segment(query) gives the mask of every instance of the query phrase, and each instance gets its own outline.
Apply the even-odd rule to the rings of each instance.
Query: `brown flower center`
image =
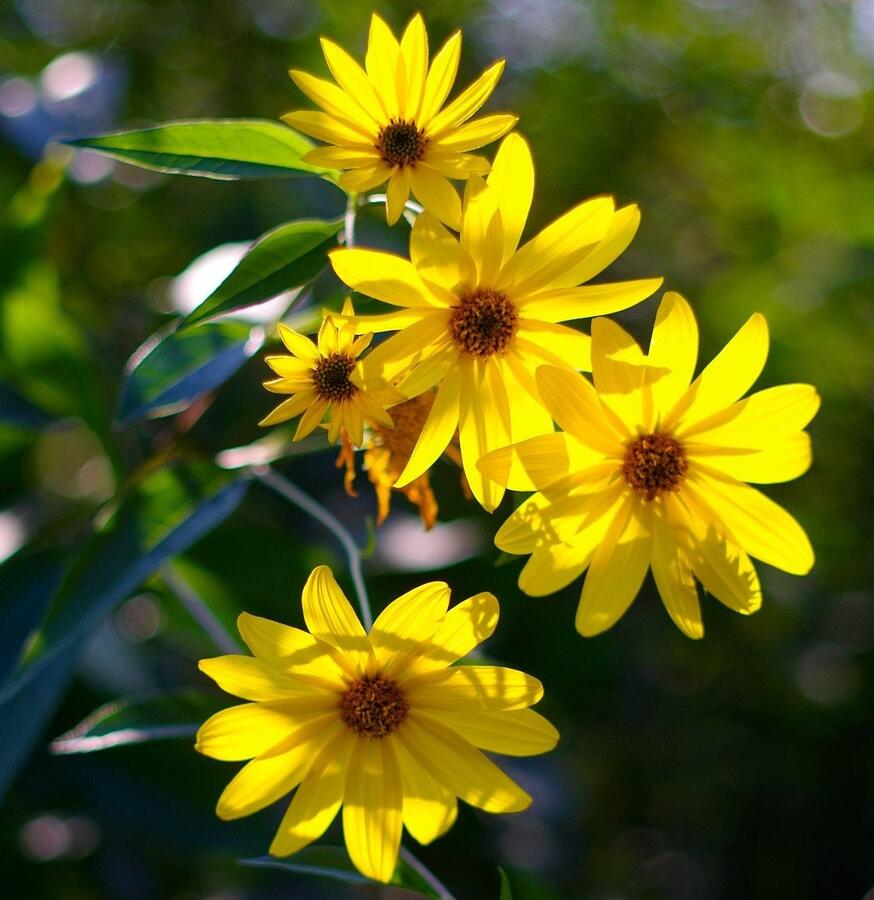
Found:
[[[349,399],[357,393],[357,387],[350,381],[349,377],[355,368],[355,360],[346,353],[335,352],[319,360],[312,373],[312,380],[318,396],[322,399],[330,401],[340,401]]]
[[[380,445],[388,449],[391,454],[405,460],[409,459],[417,442],[434,402],[435,396],[434,392],[428,392],[400,403],[392,407],[390,412],[394,425],[391,429],[376,423],[375,428],[380,437]],[[404,468],[402,464],[397,474]]]
[[[390,734],[402,723],[409,713],[409,705],[403,692],[395,682],[378,675],[373,678],[363,678],[353,683],[342,695],[340,701],[341,717],[345,724],[359,735],[365,737],[382,738]]]
[[[380,129],[375,146],[384,161],[391,166],[400,166],[413,165],[423,157],[428,141],[423,129],[417,127],[415,122],[393,117],[388,124]]]
[[[482,287],[463,300],[453,310],[449,320],[450,333],[461,350],[469,355],[485,358],[504,353],[515,336],[518,326],[518,313],[515,306],[503,293]]]
[[[688,467],[688,462],[685,450],[682,444],[670,436],[654,432],[640,437],[628,445],[622,467],[622,472],[627,484],[650,502],[662,493],[677,491],[685,477]]]

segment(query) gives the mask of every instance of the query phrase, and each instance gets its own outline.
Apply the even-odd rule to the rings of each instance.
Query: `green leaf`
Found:
[[[498,868],[500,879],[500,891],[499,900],[512,900],[512,893],[508,877],[503,868],[499,867]]]
[[[372,885],[376,883],[360,873],[354,866],[344,848],[329,846],[309,847],[297,853],[288,860],[282,860],[272,857],[261,857],[239,860],[243,865],[281,869],[292,873],[327,878],[357,885]],[[400,857],[390,884],[435,900],[441,900],[441,896],[419,875],[411,865]]]
[[[223,180],[272,177],[293,177],[316,175],[332,179],[333,171],[303,162],[302,157],[314,146],[310,141],[286,125],[268,120],[244,119],[203,119],[167,123],[145,129],[124,131],[79,138],[66,141],[70,145],[94,150],[142,167],[173,174],[185,174]]]
[[[20,729],[39,713],[48,715],[59,700],[85,639],[106,613],[133,593],[169,559],[182,553],[231,514],[245,495],[249,481],[240,479],[233,480],[210,463],[176,463],[147,475],[128,489],[112,515],[74,561],[53,598],[41,628],[32,636],[28,651],[18,669],[0,693],[0,764],[4,764],[6,746],[13,743],[20,748],[18,756],[11,757],[6,769],[0,767],[0,790],[5,787],[29,742],[39,737],[38,731],[29,733],[23,742]]]
[[[342,221],[301,220],[282,225],[268,232],[256,241],[234,270],[203,303],[189,314],[182,325],[189,326],[226,313],[258,304],[290,289],[301,287],[316,277],[326,265],[328,251],[336,245],[336,236],[342,226]]]
[[[75,727],[52,742],[49,749],[56,754],[69,754],[88,753],[115,747],[176,738],[193,737],[200,726],[208,717],[227,704],[223,699],[195,690],[186,690],[135,698],[123,698],[103,705]]]
[[[163,331],[151,336],[131,357],[126,367],[127,374],[117,416],[120,424],[128,424],[146,417],[157,417],[173,414],[185,408],[202,395],[218,387],[234,375],[250,357],[260,349],[264,341],[264,330],[233,322],[210,324],[194,331]]]

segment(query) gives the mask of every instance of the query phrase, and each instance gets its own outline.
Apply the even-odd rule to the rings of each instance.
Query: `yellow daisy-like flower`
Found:
[[[461,33],[453,33],[429,65],[427,32],[420,14],[413,16],[399,42],[381,17],[373,14],[364,69],[338,45],[323,37],[321,42],[326,61],[337,84],[294,69],[289,73],[296,84],[323,111],[295,111],[282,117],[290,126],[334,146],[316,148],[305,156],[306,162],[344,170],[339,183],[347,192],[365,192],[387,182],[387,218],[391,225],[398,219],[411,192],[430,211],[456,230],[461,220],[461,205],[457,192],[447,179],[462,180],[489,172],[487,160],[467,152],[488,144],[507,133],[517,123],[517,116],[503,114],[491,115],[468,121],[490,97],[503,71],[504,60],[494,63],[450,104],[443,106],[456,78],[461,48]]]
[[[363,426],[365,418],[391,428],[392,420],[385,408],[402,400],[403,396],[378,376],[365,376],[358,358],[371,342],[372,333],[356,338],[355,326],[349,322],[338,324],[332,316],[327,316],[320,327],[317,343],[280,323],[279,335],[292,356],[267,356],[266,361],[278,377],[264,382],[264,387],[273,393],[293,395],[281,403],[258,424],[262,426],[274,425],[302,415],[293,439],[298,441],[310,434],[330,412],[328,439],[333,444],[344,430],[353,443],[360,446],[363,441]],[[353,315],[352,305],[346,301],[344,316]]]
[[[485,452],[552,429],[552,420],[539,395],[533,374],[542,363],[566,365],[571,358],[582,368],[590,368],[590,337],[559,322],[625,309],[653,293],[662,279],[579,286],[600,272],[625,250],[637,230],[640,216],[636,205],[615,210],[612,198],[599,196],[568,211],[517,250],[533,197],[534,169],[529,147],[522,137],[514,133],[503,140],[487,182],[476,176],[468,180],[460,241],[427,212],[418,217],[411,233],[409,261],[392,254],[359,248],[334,250],[329,257],[338,276],[353,289],[401,308],[385,315],[358,318],[358,331],[401,331],[373,350],[365,365],[390,380],[403,376],[398,386],[409,398],[440,384],[435,403],[409,461],[396,484],[400,488],[427,470],[448,444],[458,427],[464,469],[475,497],[489,511],[499,503],[505,488],[483,477],[475,464]]]
[[[500,612],[494,595],[481,592],[448,610],[450,589],[441,581],[424,585],[388,604],[367,635],[327,566],[314,569],[303,590],[303,610],[308,632],[243,613],[238,620],[239,630],[254,656],[230,655],[201,661],[200,668],[226,691],[251,702],[226,709],[211,717],[198,731],[196,748],[205,755],[224,760],[250,760],[228,785],[218,801],[217,814],[227,820],[257,812],[297,788],[270,848],[271,855],[287,856],[320,838],[342,807],[345,842],[352,861],[367,877],[388,883],[395,869],[403,826],[420,843],[427,844],[450,828],[457,815],[457,797],[487,812],[506,813],[527,809],[532,799],[477,748],[515,756],[542,754],[554,748],[559,735],[548,721],[528,708],[543,696],[539,681],[519,671],[493,666],[451,665],[492,634]]]
[[[704,636],[695,578],[724,605],[746,615],[761,608],[761,589],[751,556],[792,574],[807,574],[814,562],[813,550],[801,526],[785,510],[745,482],[776,483],[802,476],[811,463],[810,439],[803,430],[818,410],[819,398],[812,385],[794,384],[771,387],[741,399],[761,373],[769,350],[766,319],[754,314],[693,382],[698,350],[698,328],[690,306],[676,293],[667,293],[659,308],[648,354],[620,327],[606,318],[592,322],[593,382],[559,367],[542,367],[536,375],[541,396],[564,433],[547,434],[492,453],[481,460],[482,469],[513,489],[538,491],[503,524],[494,541],[508,553],[531,555],[518,580],[526,594],[545,595],[564,587],[587,569],[575,626],[587,637],[613,626],[633,601],[649,567],[668,613],[680,629],[694,639]]]
[[[377,526],[381,525],[389,516],[392,491],[399,490],[417,507],[425,529],[429,530],[436,524],[439,508],[427,471],[401,488],[396,488],[397,479],[407,463],[433,405],[435,392],[429,391],[412,399],[401,402],[391,409],[394,427],[390,429],[378,424],[372,424],[364,446],[364,467],[376,493],[377,503]],[[345,466],[346,472],[344,480],[347,495],[357,496],[354,488],[355,472],[354,450],[350,445],[344,445],[336,463],[337,467]],[[455,440],[446,447],[446,455],[460,467],[462,459]],[[470,494],[462,473],[462,485],[469,499]]]

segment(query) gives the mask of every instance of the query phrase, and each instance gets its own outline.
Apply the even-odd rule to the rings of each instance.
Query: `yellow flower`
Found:
[[[303,612],[308,632],[243,613],[238,620],[240,632],[255,657],[233,655],[200,661],[200,668],[224,690],[251,702],[226,709],[211,717],[198,731],[196,748],[205,755],[224,760],[252,760],[234,777],[218,800],[217,815],[228,820],[257,812],[297,788],[269,852],[284,857],[320,838],[342,806],[346,846],[354,864],[367,876],[386,883],[394,873],[403,826],[423,845],[442,835],[457,818],[457,797],[487,812],[506,813],[527,809],[532,799],[477,748],[521,757],[546,752],[555,746],[559,735],[547,720],[528,708],[542,697],[541,683],[520,671],[492,666],[452,666],[494,631],[499,611],[496,599],[489,593],[477,594],[447,612],[450,590],[443,582],[428,583],[399,597],[379,615],[368,636],[327,566],[314,569],[303,591]]]
[[[279,335],[292,356],[268,356],[265,361],[279,377],[265,382],[263,386],[273,393],[293,395],[281,403],[258,424],[268,426],[289,420],[303,413],[294,437],[296,442],[310,434],[330,411],[328,438],[334,444],[344,429],[352,442],[360,446],[363,441],[363,423],[366,418],[392,428],[392,420],[385,409],[404,397],[379,377],[364,377],[358,357],[371,341],[372,333],[355,339],[355,326],[349,323],[338,325],[332,316],[327,316],[320,327],[317,345],[308,338],[279,323]],[[343,310],[346,316],[354,313],[348,300]]]
[[[339,181],[344,190],[357,193],[367,191],[387,182],[387,219],[392,225],[400,215],[411,191],[425,207],[453,228],[458,228],[462,210],[457,192],[447,179],[464,179],[489,172],[487,160],[467,152],[497,140],[514,126],[518,117],[499,113],[468,121],[490,97],[503,71],[504,61],[494,63],[450,104],[443,106],[456,78],[461,48],[461,33],[453,33],[428,66],[428,40],[422,16],[413,16],[399,43],[383,19],[373,14],[364,69],[338,45],[323,37],[321,46],[336,84],[293,69],[290,74],[296,84],[323,111],[297,111],[281,117],[293,127],[333,146],[317,148],[306,155],[305,161],[345,171]]]
[[[396,488],[397,479],[406,465],[434,402],[435,391],[429,391],[410,400],[403,401],[392,409],[393,429],[372,422],[369,435],[365,436],[364,467],[377,496],[377,527],[389,516],[392,490],[399,490],[417,507],[426,530],[430,530],[436,522],[439,509],[430,481],[429,473],[425,472],[401,488]],[[338,468],[345,465],[346,471],[344,481],[347,494],[357,496],[354,489],[355,471],[354,453],[351,445],[345,443],[336,463]],[[456,464],[461,465],[460,455],[454,439],[446,449],[446,453]],[[462,473],[462,487],[466,490],[466,482]]]
[[[545,595],[564,587],[588,568],[576,620],[577,629],[587,637],[611,627],[627,610],[650,567],[665,607],[677,626],[692,638],[704,636],[695,577],[708,592],[734,611],[750,615],[762,605],[759,580],[749,555],[789,573],[805,575],[813,565],[813,551],[803,529],[785,510],[746,483],[779,483],[802,475],[811,463],[810,438],[803,430],[819,408],[819,397],[811,385],[793,384],[768,388],[741,399],[761,373],[768,353],[768,329],[763,316],[753,315],[712,362],[692,381],[698,350],[698,328],[689,305],[680,295],[668,292],[659,307],[648,355],[610,319],[595,319],[592,329],[593,387],[585,378],[556,367],[542,367],[536,375],[542,398],[565,433],[547,434],[493,453],[481,461],[482,468],[512,489],[537,490],[500,528],[495,543],[506,552],[531,555],[519,578],[520,587],[531,595]]]
[[[388,253],[356,248],[332,251],[330,260],[339,277],[353,289],[401,308],[385,315],[358,318],[358,331],[401,331],[372,351],[365,366],[391,380],[405,374],[398,388],[410,398],[440,383],[438,395],[418,443],[396,485],[401,488],[430,467],[459,428],[463,466],[474,495],[485,508],[492,510],[502,498],[504,488],[484,478],[475,465],[483,453],[551,429],[553,423],[538,394],[533,373],[544,363],[590,367],[590,337],[558,322],[624,309],[649,295],[660,285],[661,279],[578,286],[604,269],[628,246],[640,222],[635,205],[616,210],[610,197],[591,199],[570,210],[517,250],[533,196],[534,170],[529,147],[522,137],[514,133],[503,140],[487,182],[475,176],[468,181],[460,242],[427,212],[419,216],[411,233],[410,261]]]

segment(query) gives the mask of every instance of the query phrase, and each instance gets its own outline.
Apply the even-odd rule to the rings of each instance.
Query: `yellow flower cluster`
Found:
[[[461,35],[454,34],[430,62],[422,16],[414,16],[400,39],[374,14],[364,68],[330,40],[321,42],[334,83],[294,70],[291,78],[322,109],[289,113],[286,122],[328,144],[309,152],[308,161],[342,170],[338,183],[353,195],[384,185],[388,223],[397,221],[412,194],[424,208],[411,227],[408,256],[347,245],[330,253],[333,270],[349,288],[389,306],[382,314],[356,315],[349,301],[341,314],[327,314],[316,342],[281,325],[279,334],[290,355],[267,358],[277,377],[266,388],[290,396],[261,422],[265,426],[300,416],[296,441],[326,421],[328,441],[342,440],[348,491],[354,476],[353,446],[362,447],[384,520],[392,489],[405,490],[429,528],[438,513],[427,471],[445,451],[458,461],[475,500],[492,512],[508,490],[532,492],[496,532],[499,549],[528,557],[518,581],[523,592],[538,597],[561,589],[585,573],[575,626],[585,637],[607,630],[627,611],[649,570],[670,617],[688,637],[703,637],[698,585],[737,613],[750,614],[762,605],[761,588],[751,556],[787,572],[804,575],[813,565],[813,551],[799,523],[749,483],[776,483],[799,477],[812,463],[806,428],[818,409],[818,395],[811,385],[783,385],[748,394],[766,363],[769,333],[763,316],[755,314],[697,376],[698,330],[692,309],[676,292],[664,294],[646,351],[606,314],[629,308],[656,292],[661,278],[590,283],[630,245],[641,219],[637,208],[601,196],[581,202],[523,242],[536,182],[531,151],[511,115],[474,116],[496,87],[504,63],[496,63],[446,106],[460,57]],[[243,614],[239,629],[254,655],[205,660],[201,666],[221,687],[250,702],[216,714],[199,732],[198,750],[221,759],[250,760],[219,800],[218,815],[228,819],[254,812],[297,788],[270,852],[288,855],[321,835],[341,808],[348,851],[362,873],[386,882],[393,874],[403,826],[423,844],[442,834],[454,822],[457,797],[492,813],[523,809],[531,799],[479,751],[526,755],[551,750],[558,733],[529,707],[541,697],[540,683],[522,673],[490,666],[451,666],[492,632],[499,612],[494,597],[482,593],[447,611],[449,592],[444,583],[427,584],[390,603],[367,634],[326,568],[314,571],[302,595],[308,633]],[[470,152],[503,137],[492,162]],[[591,317],[591,336],[566,323]],[[365,353],[377,332],[391,335]],[[461,196],[450,180],[466,182]]]

